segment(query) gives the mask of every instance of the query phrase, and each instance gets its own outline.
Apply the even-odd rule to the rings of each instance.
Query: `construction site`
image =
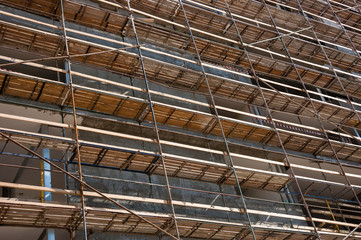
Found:
[[[67,239],[112,240],[209,239],[242,240],[361,240],[361,3],[356,0],[66,0],[0,0],[0,239],[13,240],[19,239],[52,240]]]

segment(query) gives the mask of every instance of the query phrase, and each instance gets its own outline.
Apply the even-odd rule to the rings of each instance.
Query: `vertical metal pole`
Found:
[[[68,153],[67,151],[63,154],[65,155],[64,158],[65,162],[64,160],[64,170],[67,171],[68,171],[68,164],[69,156],[68,158]],[[68,176],[64,174],[64,181],[65,189],[69,189],[68,180]],[[65,114],[63,113],[61,113],[61,118],[63,124],[64,122]],[[66,137],[65,128],[62,128],[62,136],[65,137]],[[67,194],[65,195],[67,204],[69,204],[69,195]]]
[[[202,74],[207,86],[208,92],[211,99],[211,104],[215,113],[216,118],[221,131],[226,150],[229,160],[233,175],[234,175],[237,187],[242,203],[244,207],[246,216],[248,221],[249,228],[252,234],[253,239],[256,240],[256,237],[249,213],[248,212],[246,204],[236,171],[234,167],[234,165],[232,157],[230,153],[228,142],[226,137],[224,131],[218,112],[212,92],[210,87],[206,73],[204,69],[203,63],[200,56],[190,25],[188,19],[182,0],[178,0],[178,4],[179,4],[182,10],[184,15],[185,21],[187,27],[196,53],[197,59],[201,68]]]
[[[266,108],[267,114],[271,120],[272,126],[277,137],[285,157],[286,163],[289,167],[290,173],[296,184],[297,189],[301,196],[302,201],[310,220],[314,230],[316,237],[321,240],[321,238],[316,226],[312,218],[311,211],[310,213],[309,207],[303,194],[299,183],[297,178],[296,178],[294,170],[288,157],[288,155],[284,147],[283,143],[273,119],[272,114],[270,110],[262,89],[259,82],[259,78],[255,71],[247,50],[247,47],[244,47],[244,51],[245,53],[250,66],[251,72],[254,78],[255,79],[263,100]],[[227,2],[227,0],[224,0],[229,15],[230,15],[232,22],[235,27],[237,34],[238,37],[242,45],[244,46],[244,43],[233,16],[231,11]]]
[[[66,54],[68,57],[65,61],[66,62],[65,66],[67,82],[69,85],[72,103],[74,132],[75,132],[76,149],[78,160],[78,171],[80,183],[79,183],[81,199],[82,212],[84,240],[87,240],[87,232],[85,207],[84,194],[83,196],[84,187],[82,183],[83,179],[81,167],[80,145],[79,142],[79,134],[77,126],[76,111],[75,104],[74,93],[71,69],[71,65],[69,57],[70,55],[69,52],[69,48],[67,40],[67,36],[65,22],[64,11],[63,0],[60,0],[61,10],[61,16],[63,32],[65,45]]]
[[[144,78],[145,86],[147,94],[149,105],[151,111],[154,128],[154,129],[156,136],[156,140],[158,144],[159,151],[165,177],[168,195],[172,213],[173,218],[173,222],[175,227],[177,238],[180,239],[180,235],[174,207],[173,202],[171,191],[171,189],[169,185],[169,181],[166,167],[165,158],[163,154],[162,146],[160,142],[160,139],[158,127],[155,114],[152,100],[149,87],[149,82],[146,73],[145,65],[144,64],[142,52],[140,46],[139,40],[137,36],[136,28],[133,15],[130,4],[130,0],[127,0],[127,3],[129,12],[129,16],[130,20],[133,30],[138,52],[138,57],[142,67],[142,70]]]

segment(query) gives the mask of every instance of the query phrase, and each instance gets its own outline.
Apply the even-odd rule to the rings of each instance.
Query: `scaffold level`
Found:
[[[0,189],[0,234],[11,236],[11,227],[44,230],[38,239],[63,239],[65,234],[71,239],[234,239],[265,239],[344,240],[361,238],[361,160],[361,5],[355,0],[210,0],[0,0]]]

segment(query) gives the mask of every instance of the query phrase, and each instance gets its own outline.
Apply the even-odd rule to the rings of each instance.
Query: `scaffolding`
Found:
[[[0,7],[0,117],[0,169],[15,169],[17,175],[13,181],[0,178],[3,196],[0,200],[0,225],[68,230],[70,238],[89,239],[94,232],[122,234],[126,233],[185,239],[360,239],[361,205],[360,199],[361,185],[360,163],[361,129],[361,50],[360,5],[354,0],[291,0],[241,0],[237,1],[165,0],[0,0]],[[25,171],[34,175],[34,181],[23,183],[17,182]],[[60,187],[50,184],[49,177],[62,180]],[[17,164],[7,159],[25,159]],[[30,196],[41,194],[40,200]],[[46,149],[53,154],[41,154]],[[46,197],[50,193],[56,200]]]

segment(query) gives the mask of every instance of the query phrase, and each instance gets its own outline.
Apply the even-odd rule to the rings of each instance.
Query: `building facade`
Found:
[[[238,0],[113,0],[0,0],[0,186],[2,190],[0,201],[0,232],[5,239],[269,239],[361,239],[361,176],[360,172],[361,120],[361,9],[356,0]]]

